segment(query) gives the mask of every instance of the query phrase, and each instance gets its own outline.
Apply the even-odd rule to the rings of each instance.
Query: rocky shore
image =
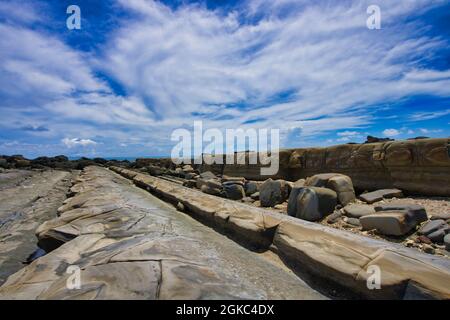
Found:
[[[417,176],[407,180],[403,174],[400,185],[380,185],[378,180],[368,188],[361,188],[361,170],[351,174],[321,170],[314,172],[306,165],[301,178],[290,179],[276,176],[257,179],[253,167],[248,175],[244,167],[211,167],[186,164],[176,165],[166,159],[138,159],[134,162],[85,158],[70,160],[65,156],[30,158],[15,156],[0,156],[0,299],[293,299],[359,298],[408,299],[450,299],[450,197],[418,194],[429,175],[416,186]],[[446,159],[439,145],[442,140],[430,142],[433,157],[439,160],[437,167],[420,167],[421,172],[443,172],[438,180],[447,179]],[[282,154],[281,172],[287,177],[297,177],[299,169],[288,168],[293,163],[301,162],[297,150]],[[381,269],[380,290],[372,290],[368,286],[371,265]],[[71,278],[68,268],[75,266],[80,271],[83,285],[75,290],[67,285]],[[398,165],[390,174],[408,169]],[[383,159],[389,158],[389,147]],[[324,154],[322,150],[313,150],[317,154]]]

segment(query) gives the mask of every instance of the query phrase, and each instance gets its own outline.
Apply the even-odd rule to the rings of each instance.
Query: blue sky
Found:
[[[274,0],[224,1],[153,1],[149,0],[77,1],[1,0],[0,6],[0,154],[23,154],[28,157],[62,154],[73,156],[135,156],[168,155],[175,143],[169,140],[172,130],[179,128],[191,128],[195,120],[203,120],[204,128],[280,128],[282,147],[323,146],[351,142],[363,142],[368,134],[399,139],[419,136],[450,137],[450,1],[401,0],[335,1]],[[66,9],[71,3],[80,6],[82,19],[81,30],[68,30]],[[381,10],[381,30],[369,30],[366,26],[367,6],[377,4]]]

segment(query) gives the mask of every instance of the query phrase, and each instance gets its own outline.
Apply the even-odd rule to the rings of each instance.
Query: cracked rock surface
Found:
[[[5,282],[8,276],[22,268],[28,256],[34,252],[37,248],[37,241],[34,233],[37,227],[45,221],[56,217],[56,210],[62,203],[66,197],[66,193],[69,187],[71,174],[67,172],[51,170],[41,171],[10,170],[0,174],[0,285]]]
[[[73,195],[58,210],[59,216],[40,225],[37,230],[40,246],[52,251],[11,276],[0,289],[0,299],[220,299],[320,299],[325,298],[294,274],[259,255],[240,246],[231,240],[207,227],[146,192],[132,185],[129,181],[106,169],[98,167],[87,167],[77,179],[71,190]],[[71,289],[67,285],[73,278],[73,274],[67,272],[70,265],[80,268],[80,289]]]

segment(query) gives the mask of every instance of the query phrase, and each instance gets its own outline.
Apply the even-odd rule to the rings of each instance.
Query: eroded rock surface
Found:
[[[37,248],[37,240],[34,234],[37,227],[45,221],[56,217],[56,211],[66,197],[66,193],[70,184],[70,173],[66,172],[49,170],[45,171],[26,171],[12,170],[5,173],[0,174],[0,184],[2,187],[0,190],[0,285],[4,282],[9,275],[22,268],[27,259]]]
[[[232,298],[249,299],[319,299],[324,297],[308,286],[298,277],[237,244],[133,185],[127,180],[105,169],[97,167],[87,167],[71,190],[74,194],[59,210],[60,216],[41,225],[37,232],[40,241],[49,245],[62,245],[11,276],[0,289],[0,299],[24,298],[29,299],[224,299]],[[67,288],[67,281],[71,275],[66,272],[69,266],[78,266],[81,271],[81,289],[71,289]],[[137,184],[145,185],[145,175],[134,178]]]

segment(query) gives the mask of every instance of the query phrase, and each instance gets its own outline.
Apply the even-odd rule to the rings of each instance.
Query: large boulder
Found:
[[[371,192],[365,193],[360,195],[359,198],[360,199],[365,202],[370,204],[379,201],[383,199],[391,198],[395,197],[399,198],[403,197],[403,194],[401,190],[397,189],[382,189]]]
[[[330,189],[318,187],[305,187],[300,189],[296,198],[295,215],[298,218],[305,220],[311,221],[315,221],[319,220],[333,212],[337,204],[337,196],[336,192]],[[288,214],[291,215],[294,213],[292,208],[288,208]]]
[[[273,180],[269,178],[261,185],[260,190],[260,199],[262,207],[272,207],[285,201],[289,194],[289,188],[284,180]]]
[[[245,197],[245,193],[244,189],[241,185],[237,184],[224,184],[223,186],[226,196],[228,199],[237,200],[243,199]]]
[[[344,206],[351,202],[355,200],[355,194],[351,178],[347,176],[342,174],[332,173],[325,173],[323,174],[318,174],[308,178],[303,185],[307,186],[318,187],[323,187],[328,188],[333,190],[337,193],[339,202]]]

